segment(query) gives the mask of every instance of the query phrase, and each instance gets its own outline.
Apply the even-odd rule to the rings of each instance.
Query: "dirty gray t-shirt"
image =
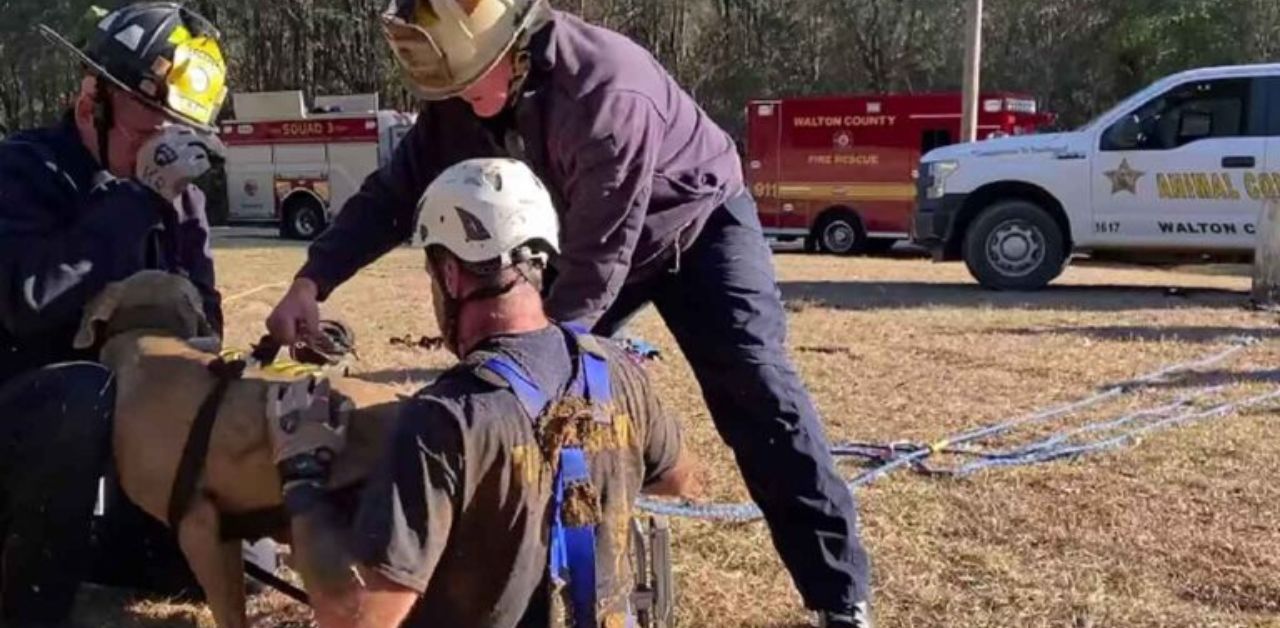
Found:
[[[389,579],[423,594],[406,625],[520,627],[559,626],[547,578],[549,505],[553,470],[540,451],[534,428],[511,391],[480,380],[467,369],[453,369],[407,402],[386,458],[365,489],[353,529],[356,558]],[[634,584],[629,552],[631,507],[643,486],[673,468],[681,448],[677,423],[664,412],[644,372],[613,344],[601,342],[610,363],[613,425],[595,451],[588,451],[589,467],[601,499],[602,523],[597,529],[597,577],[601,625],[619,626]],[[472,356],[501,352],[513,358],[552,399],[567,389],[573,370],[570,353],[573,339],[555,326],[537,332],[491,338],[473,351]]]

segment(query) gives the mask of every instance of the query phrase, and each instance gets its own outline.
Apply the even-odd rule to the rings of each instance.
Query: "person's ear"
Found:
[[[440,265],[442,286],[444,287],[446,295],[450,298],[457,298],[461,291],[461,279],[460,266],[455,258],[451,256],[445,256]]]

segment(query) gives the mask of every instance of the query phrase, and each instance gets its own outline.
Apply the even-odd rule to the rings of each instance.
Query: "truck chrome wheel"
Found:
[[[283,215],[281,221],[281,235],[286,238],[300,240],[311,240],[315,238],[324,230],[327,225],[325,210],[319,199],[311,195],[298,193],[292,196],[284,202],[282,210]]]
[[[853,250],[858,239],[857,231],[851,224],[843,220],[837,220],[830,222],[822,231],[822,241],[824,249],[830,252],[838,254],[845,254]]]
[[[1028,275],[1044,262],[1045,254],[1045,236],[1037,227],[1020,220],[1011,220],[1001,224],[989,234],[986,247],[989,263],[1002,274],[1012,277],[1020,277]]]
[[[312,239],[319,233],[323,226],[323,222],[320,214],[309,207],[297,212],[294,217],[294,229],[303,239]]]

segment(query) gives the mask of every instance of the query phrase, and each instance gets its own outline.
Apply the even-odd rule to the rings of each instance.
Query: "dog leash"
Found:
[[[206,366],[215,379],[214,387],[201,403],[184,447],[170,495],[167,517],[170,528],[176,532],[182,519],[189,510],[210,444],[211,435],[220,405],[232,381],[241,378],[248,364],[243,360],[228,360],[218,356]]]
[[[247,359],[239,355],[224,354],[216,358],[206,366],[215,379],[215,386],[201,403],[184,447],[170,495],[167,519],[171,529],[176,530],[189,509],[206,459],[218,410],[231,383],[242,377],[248,365]],[[265,335],[253,349],[251,357],[258,365],[269,365],[274,362],[281,348],[280,343]],[[327,335],[331,345],[339,349],[351,349],[353,335],[347,326],[334,322],[330,328],[337,331]],[[334,359],[315,350],[316,356],[300,356],[306,359],[322,358],[326,362],[335,363]],[[315,369],[316,365],[308,364],[304,368]]]
[[[241,359],[229,360],[219,356],[207,366],[216,379],[215,387],[201,404],[184,448],[170,498],[168,516],[170,527],[176,531],[181,520],[189,509],[210,443],[212,431],[220,405],[231,382],[242,377],[247,366],[246,360]],[[244,561],[245,573],[251,577],[302,604],[309,605],[309,597],[305,591],[250,561]]]
[[[304,605],[310,605],[308,594],[300,588],[261,567],[252,561],[243,561],[246,574],[264,584],[276,590],[282,594]]]

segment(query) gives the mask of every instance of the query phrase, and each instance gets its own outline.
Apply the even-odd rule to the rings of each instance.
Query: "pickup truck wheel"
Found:
[[[822,251],[838,255],[852,255],[860,251],[865,243],[866,237],[859,219],[853,212],[846,210],[831,210],[822,215],[814,229],[814,237]]]
[[[304,195],[295,197],[286,201],[281,224],[281,235],[287,239],[304,240],[312,240],[319,235],[326,225],[324,209],[320,202],[311,196]]]
[[[1065,266],[1066,258],[1064,239],[1061,227],[1044,209],[1034,203],[1023,200],[1009,200],[996,203],[985,209],[969,227],[963,245],[963,257],[970,272],[983,287],[996,290],[1030,291],[1042,288],[1059,275]]]

